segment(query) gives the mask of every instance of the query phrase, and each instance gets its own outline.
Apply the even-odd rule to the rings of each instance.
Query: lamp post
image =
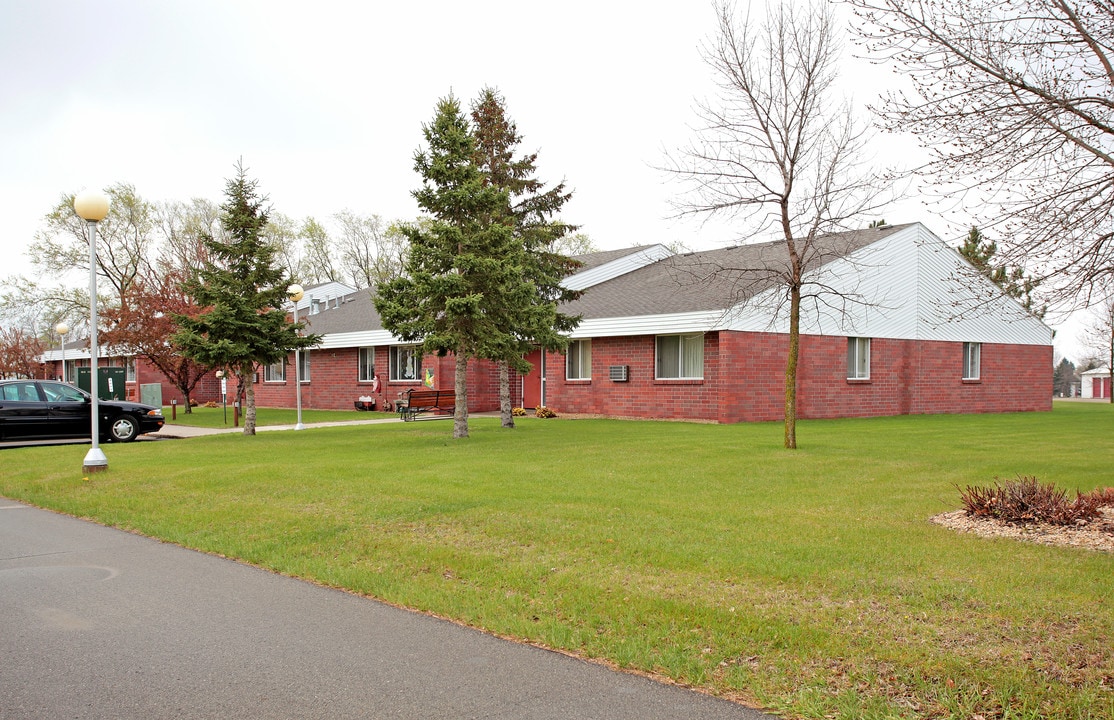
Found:
[[[86,221],[89,231],[90,350],[91,432],[91,447],[84,459],[82,471],[90,473],[107,470],[107,459],[100,447],[99,440],[98,336],[96,261],[96,224],[105,218],[108,212],[109,200],[106,196],[96,190],[84,190],[74,198],[74,208],[77,215]]]
[[[223,419],[223,424],[227,426],[227,389],[224,370],[217,370],[215,376],[220,382],[221,393],[222,395]]]
[[[66,364],[65,355],[65,337],[70,328],[65,322],[60,322],[56,325],[55,329],[61,337],[62,361],[62,381],[67,382]]]
[[[297,420],[294,430],[300,430],[305,429],[302,419],[301,383],[300,372],[300,351],[296,346],[295,351],[295,368],[296,390],[297,416]],[[287,296],[293,303],[293,319],[295,326],[298,321],[298,303],[304,296],[304,291],[301,285],[293,284],[287,288]]]

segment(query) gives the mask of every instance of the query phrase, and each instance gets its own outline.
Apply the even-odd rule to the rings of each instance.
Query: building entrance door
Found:
[[[539,349],[527,354],[525,358],[532,366],[530,372],[522,378],[523,408],[535,408],[544,405],[544,382],[545,378],[544,353]]]

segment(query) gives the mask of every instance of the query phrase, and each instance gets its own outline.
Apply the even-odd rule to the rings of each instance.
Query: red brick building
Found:
[[[803,418],[1051,410],[1052,389],[1052,331],[967,264],[958,253],[918,223],[831,235],[816,244],[808,257],[798,382],[798,413]],[[698,419],[725,423],[783,419],[788,320],[783,288],[770,278],[785,261],[784,244],[776,242],[677,255],[658,245],[583,256],[586,265],[565,283],[586,293],[563,311],[583,316],[566,354],[533,352],[534,369],[524,377],[512,376],[513,404],[528,407],[546,405],[561,413],[646,418]],[[378,409],[390,409],[402,391],[427,384],[440,388],[453,387],[454,357],[423,356],[384,330],[369,292],[333,285],[308,290],[297,311],[312,332],[324,336],[320,345],[304,354],[301,367],[303,407],[345,409],[361,398],[373,398]],[[260,371],[255,379],[258,405],[289,407],[295,405],[294,356]],[[498,375],[493,363],[473,362],[468,376],[470,411],[498,409]],[[198,390],[199,401],[217,392],[215,380]],[[167,403],[176,391],[163,387]]]
[[[919,224],[876,228],[830,236],[817,243],[808,259],[802,318],[797,410],[802,419],[912,414],[1051,410],[1052,331],[967,264],[960,255]],[[769,278],[785,261],[783,243],[768,243],[673,256],[603,281],[565,310],[583,315],[567,356],[547,355],[543,402],[559,411],[640,417],[693,418],[729,422],[783,419],[784,373],[788,348],[788,315],[784,289]]]

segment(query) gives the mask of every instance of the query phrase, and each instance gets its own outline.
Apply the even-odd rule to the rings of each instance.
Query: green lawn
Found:
[[[402,423],[106,446],[110,471],[83,480],[79,472],[86,447],[72,446],[4,450],[0,494],[459,620],[473,626],[665,677],[797,717],[1114,718],[1114,555],[959,535],[927,521],[931,515],[960,507],[955,485],[983,484],[1024,473],[1080,491],[1114,484],[1114,407],[1060,402],[1053,413],[968,416],[926,416],[800,423],[801,451],[783,450],[781,424],[712,425],[656,422],[522,418],[516,431],[501,430],[497,419],[473,419],[471,438],[453,442],[450,423]]]
[[[163,413],[168,423],[207,428],[215,428],[234,427],[234,413],[232,407],[228,407],[226,411],[223,407],[209,408],[201,406],[192,408],[192,412],[186,413],[181,405],[173,412],[171,406],[163,406]],[[394,417],[398,417],[397,413],[375,412],[363,412],[355,410],[313,410],[303,408],[303,423],[308,424],[322,422],[365,420]],[[256,426],[292,425],[297,422],[297,410],[284,408],[257,408]],[[244,421],[241,415],[238,427],[243,427]]]

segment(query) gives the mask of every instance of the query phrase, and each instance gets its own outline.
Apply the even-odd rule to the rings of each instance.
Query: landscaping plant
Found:
[[[975,517],[989,517],[1013,523],[1047,523],[1055,525],[1074,525],[1089,522],[1101,517],[1100,508],[1106,505],[1114,505],[1114,488],[1097,489],[1086,493],[1076,492],[1076,497],[1069,501],[1067,491],[1056,487],[1053,483],[1041,483],[1036,477],[1019,475],[1017,479],[1003,482],[997,480],[992,487],[968,486],[960,490],[962,503],[968,514]]]

